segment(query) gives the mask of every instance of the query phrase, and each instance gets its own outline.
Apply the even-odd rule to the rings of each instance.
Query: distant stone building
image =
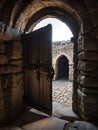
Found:
[[[56,41],[58,42],[53,42],[52,45],[52,63],[54,70],[55,73],[54,78],[56,80],[61,78],[65,78],[67,80],[73,80],[73,43],[69,41]]]

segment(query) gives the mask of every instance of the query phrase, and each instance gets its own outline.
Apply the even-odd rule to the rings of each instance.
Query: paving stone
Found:
[[[72,82],[71,82],[64,80],[60,79],[62,80],[57,80],[52,82],[53,90],[52,92],[53,96],[53,101],[60,103],[65,107],[71,107],[72,105]]]

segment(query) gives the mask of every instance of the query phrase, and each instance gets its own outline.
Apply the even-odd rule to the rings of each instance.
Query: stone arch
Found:
[[[52,14],[47,12],[47,17],[53,16],[57,17],[66,23],[67,17],[66,20],[64,19],[66,15],[63,15],[64,14],[68,13],[71,14],[66,16],[68,17],[68,23],[73,23],[75,22],[71,19],[70,19],[70,15],[75,19],[76,20],[76,24],[78,27],[78,33],[80,29],[80,31],[79,36],[77,32],[74,35],[73,41],[75,45],[74,52],[74,64],[75,62],[74,69],[75,70],[74,77],[74,83],[73,87],[75,91],[74,90],[73,97],[73,107],[74,111],[77,111],[83,118],[87,120],[94,119],[96,116],[98,120],[98,101],[97,103],[98,96],[98,92],[96,91],[98,84],[98,68],[98,53],[97,55],[98,49],[97,45],[98,39],[98,23],[96,19],[97,19],[98,13],[98,9],[97,4],[98,6],[98,1],[96,0],[87,1],[83,0],[77,1],[78,0],[73,1],[63,0],[52,0],[54,1],[48,0],[41,1],[35,0],[27,0],[29,1],[23,0],[11,0],[9,1],[5,0],[1,0],[0,3],[0,20],[4,22],[8,25],[8,24],[19,31],[22,31],[27,30],[38,22],[42,19],[45,18],[45,14],[40,17],[39,17],[41,14],[40,10],[41,11],[47,7],[47,9],[51,9],[50,7],[54,8],[55,9],[55,7],[64,11],[64,13],[62,14],[62,12],[63,11],[57,11],[56,9]],[[36,21],[36,17],[33,17],[39,12],[39,15],[37,20]],[[74,34],[74,24],[72,24],[72,31]],[[5,27],[4,32],[5,33],[7,28],[8,27]],[[68,25],[71,26],[71,24]],[[15,13],[12,12],[14,11]],[[91,99],[93,100],[88,100]]]
[[[69,79],[69,60],[68,59],[65,55],[61,54],[63,55],[58,56],[56,60],[55,67],[55,80],[62,78],[63,78],[67,80]]]
[[[26,28],[25,26],[25,31],[31,31],[36,24],[42,20],[46,18],[52,17],[56,18],[65,23],[66,23],[72,32],[74,36],[78,36],[79,31],[79,27],[78,23],[74,17],[72,17],[72,15],[68,12],[63,9],[56,7],[46,7],[37,12],[31,17],[27,23]],[[32,23],[34,24],[31,24]]]

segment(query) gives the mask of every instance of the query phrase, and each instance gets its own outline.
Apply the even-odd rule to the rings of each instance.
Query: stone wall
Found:
[[[23,88],[24,84],[23,79],[24,79],[23,74],[23,68],[22,70],[23,61],[22,50],[23,52],[22,44],[18,41],[14,40],[6,41],[2,40],[4,41],[0,41],[0,124],[2,124],[2,125],[9,122],[10,121],[15,119],[20,113],[23,109]]]
[[[77,47],[78,52],[77,59],[78,57],[77,68],[77,87],[78,85],[77,91],[79,108],[80,114],[85,120],[89,120],[94,118],[94,119],[98,118],[98,41],[94,36],[92,32],[91,34],[89,29],[88,31],[85,32],[85,34],[82,32],[81,31],[79,36],[78,43],[78,49]]]
[[[73,80],[73,43],[69,41],[56,41],[58,42],[53,42],[52,45],[52,64],[55,71],[55,74],[57,74],[57,70],[58,72],[57,67],[57,60],[63,55],[68,59],[69,63],[69,80]],[[55,79],[58,79],[56,75],[55,75]]]

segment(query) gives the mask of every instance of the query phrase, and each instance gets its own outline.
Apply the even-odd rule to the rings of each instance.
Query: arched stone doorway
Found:
[[[69,1],[55,0],[51,1],[51,0],[40,1],[33,0],[27,1],[19,0],[12,2],[12,0],[8,2],[7,0],[1,0],[0,12],[1,16],[1,21],[2,21],[11,27],[15,28],[16,29],[20,32],[29,31],[33,30],[32,29],[40,20],[50,16],[58,18],[64,22],[69,26],[72,31],[74,35],[73,42],[74,42],[76,46],[74,48],[74,69],[73,90],[73,110],[79,113],[83,118],[84,119],[92,119],[97,117],[98,119],[98,101],[97,103],[98,95],[97,87],[98,85],[98,73],[97,75],[98,67],[98,54],[96,53],[98,50],[97,46],[98,36],[98,22],[96,21],[97,17],[98,8],[96,6],[98,2],[93,0],[89,1]],[[1,29],[4,33],[9,32],[10,35],[10,31],[7,31],[8,27],[4,25],[4,29]],[[7,66],[9,62],[6,63],[4,62],[5,65],[2,70],[6,67],[10,68],[10,64]],[[7,70],[6,74],[4,71],[5,76],[10,73]],[[4,57],[5,55],[4,51],[3,49]],[[4,49],[5,47],[5,42],[4,44]],[[79,32],[80,29],[80,34]],[[11,70],[12,72],[12,67]]]
[[[63,55],[62,55],[57,59],[56,64],[56,70],[54,71],[58,71],[54,73],[56,73],[56,79],[60,79],[63,78],[67,80],[69,79],[69,62],[67,58],[68,57],[66,57]]]

